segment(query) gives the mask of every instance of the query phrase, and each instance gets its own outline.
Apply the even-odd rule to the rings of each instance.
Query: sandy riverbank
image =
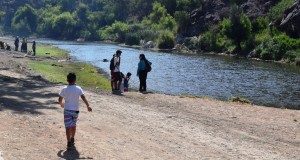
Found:
[[[4,159],[27,159],[35,160],[48,159],[168,159],[279,159],[299,159],[300,141],[300,112],[295,110],[279,109],[260,106],[224,102],[203,98],[194,98],[173,96],[158,94],[141,94],[134,92],[127,93],[122,96],[113,95],[109,93],[97,93],[86,90],[86,95],[94,110],[90,114],[82,104],[76,139],[76,150],[66,151],[66,143],[63,122],[62,110],[57,103],[57,94],[62,85],[50,83],[31,71],[25,64],[26,61],[36,60],[29,57],[19,58],[25,55],[18,52],[0,50],[0,85],[1,89],[0,96],[0,150]]]

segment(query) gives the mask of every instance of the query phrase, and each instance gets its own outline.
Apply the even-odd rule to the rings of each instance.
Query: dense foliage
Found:
[[[183,40],[177,37],[178,35],[183,36],[187,36],[191,25],[191,18],[195,10],[202,10],[207,2],[206,0],[149,0],[145,1],[139,0],[44,0],[37,1],[29,0],[9,0],[7,1],[0,1],[0,34],[7,32],[17,36],[25,36],[34,35],[40,37],[47,37],[57,39],[63,39],[74,40],[79,38],[87,40],[109,40],[124,43],[128,45],[135,45],[144,44],[149,41],[153,41],[159,48],[166,49],[172,49],[178,43],[187,47],[193,50],[201,50],[207,52],[222,52],[242,55],[246,55],[252,51],[256,51],[251,55],[257,58],[271,60],[284,60],[295,63],[300,61],[299,45],[299,40],[290,38],[279,28],[274,25],[269,25],[274,23],[282,18],[285,9],[292,5],[295,0],[282,0],[275,6],[271,7],[266,17],[250,18],[236,5],[231,5],[231,11],[230,16],[221,20],[219,24],[207,24],[208,27],[201,33],[192,37],[187,37]]]
[[[235,52],[240,53],[242,49],[241,44],[242,41],[245,41],[249,39],[251,33],[252,27],[251,23],[249,19],[242,11],[237,5],[234,5],[231,10],[230,18],[223,20],[222,27],[222,31],[224,34],[225,35],[235,43],[237,48],[236,48]]]

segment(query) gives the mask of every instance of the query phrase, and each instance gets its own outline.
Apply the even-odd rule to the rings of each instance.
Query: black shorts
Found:
[[[113,72],[112,75],[112,81],[114,82],[122,80],[121,73],[122,72]]]

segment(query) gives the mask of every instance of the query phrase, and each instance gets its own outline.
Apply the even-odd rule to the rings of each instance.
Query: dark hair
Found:
[[[116,53],[116,54],[120,53],[121,55],[122,51],[121,50],[117,50]]]
[[[126,76],[129,77],[132,75],[129,71]]]
[[[141,60],[146,60],[146,59],[144,54],[140,54]]]
[[[74,83],[76,80],[76,74],[74,73],[69,73],[67,76],[67,81],[70,83]]]

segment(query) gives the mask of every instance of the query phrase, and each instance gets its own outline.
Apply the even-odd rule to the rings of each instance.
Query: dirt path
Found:
[[[57,103],[57,94],[62,85],[49,83],[33,73],[23,65],[29,58],[15,58],[22,54],[13,52],[5,52],[0,50],[0,137],[0,155],[6,160],[15,160],[68,159],[151,159],[155,160],[162,159],[257,159],[300,159],[299,153],[300,149],[300,112],[293,110],[269,108],[261,106],[243,105],[202,98],[183,98],[175,96],[156,94],[141,94],[134,92],[127,93],[122,96],[112,95],[108,93],[96,93],[86,90],[86,95],[94,110],[89,114],[83,104],[79,117],[76,139],[76,148],[70,151],[66,151],[65,129],[64,130],[62,110]]]

